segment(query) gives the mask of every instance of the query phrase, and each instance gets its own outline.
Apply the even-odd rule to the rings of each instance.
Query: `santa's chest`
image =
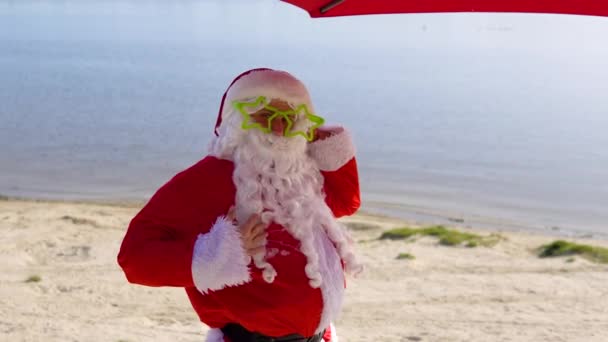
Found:
[[[302,252],[302,243],[291,235],[283,226],[273,223],[266,229],[268,235],[267,238],[265,261],[271,264],[277,273],[277,277],[273,283],[277,284],[293,285],[303,283],[308,284],[310,279],[306,274],[305,269],[310,262],[309,257]],[[332,277],[343,272],[337,251],[333,243],[331,243],[325,232],[321,230],[310,231],[306,238],[311,240],[312,246],[312,252],[315,256],[317,268],[323,277],[327,277],[327,273],[332,273]],[[252,264],[251,270],[253,281],[264,281],[262,275],[263,270],[256,267]]]
[[[267,234],[266,253],[265,260],[272,265],[277,272],[277,277],[285,281],[308,281],[304,269],[307,262],[307,258],[301,251],[301,243],[290,234],[285,228],[278,224],[272,223],[266,229]],[[252,273],[253,278],[261,277],[262,270],[253,266]]]

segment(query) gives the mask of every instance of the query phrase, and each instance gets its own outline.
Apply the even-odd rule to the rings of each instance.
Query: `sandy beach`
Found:
[[[504,239],[492,247],[446,247],[427,237],[410,242],[377,239],[383,231],[408,224],[394,219],[360,214],[345,220],[358,244],[356,248],[367,269],[359,278],[349,279],[342,316],[336,323],[341,342],[478,341],[608,341],[608,265],[594,263],[580,257],[538,258],[533,251],[536,247],[554,241],[555,237],[523,233],[501,232]],[[182,289],[143,287],[129,284],[115,261],[122,238],[130,220],[139,209],[139,205],[122,205],[14,200],[0,199],[0,341],[142,341],[204,341],[205,327],[198,321]],[[607,247],[608,240],[579,240],[574,241]],[[401,253],[411,253],[416,259],[395,259]]]

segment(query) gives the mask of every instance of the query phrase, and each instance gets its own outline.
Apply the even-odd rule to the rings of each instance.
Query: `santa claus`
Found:
[[[191,167],[179,173],[158,190],[131,222],[118,255],[118,261],[130,282],[150,286],[169,286],[184,287],[194,309],[202,322],[211,328],[206,341],[246,342],[251,341],[338,341],[332,323],[340,313],[345,285],[344,273],[358,273],[361,268],[354,258],[351,239],[336,218],[354,213],[360,206],[358,178],[353,144],[349,132],[340,127],[328,128],[321,125],[323,120],[316,114],[306,87],[289,73],[270,69],[254,69],[239,75],[229,87],[223,97],[209,155]]]

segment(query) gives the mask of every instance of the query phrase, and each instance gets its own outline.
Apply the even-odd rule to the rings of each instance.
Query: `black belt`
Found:
[[[221,330],[225,336],[229,338],[231,342],[321,342],[324,332],[320,332],[319,334],[307,338],[300,335],[295,334],[279,337],[271,337],[249,331],[240,325],[231,323],[224,326]]]

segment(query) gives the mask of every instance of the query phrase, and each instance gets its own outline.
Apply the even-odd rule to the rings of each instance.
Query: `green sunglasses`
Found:
[[[234,107],[243,117],[242,129],[246,130],[253,129],[258,129],[267,134],[271,133],[273,120],[279,118],[284,119],[287,123],[283,133],[284,137],[294,137],[300,135],[310,142],[314,139],[314,131],[321,126],[325,121],[322,117],[312,114],[309,110],[306,104],[302,104],[291,110],[283,111],[269,105],[267,98],[263,96],[258,96],[255,101],[232,101]],[[263,108],[267,110],[272,114],[268,117],[266,125],[256,122],[251,122],[251,115]],[[299,130],[293,130],[294,122],[298,117],[303,117],[312,122],[307,132]]]

